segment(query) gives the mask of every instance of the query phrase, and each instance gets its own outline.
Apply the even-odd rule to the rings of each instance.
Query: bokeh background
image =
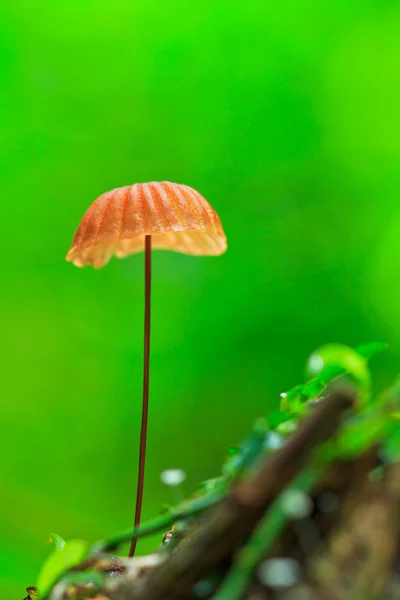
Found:
[[[158,480],[162,469],[181,466],[188,474],[184,492],[190,495],[199,481],[217,474],[228,447],[240,440],[256,418],[278,403],[279,393],[303,380],[306,356],[319,344],[336,341],[352,344],[388,339],[392,349],[372,363],[377,388],[389,382],[399,367],[400,185],[400,6],[389,0],[247,2],[204,0],[200,3],[128,0],[15,0],[0,5],[0,105],[1,330],[0,597],[22,599],[50,548],[45,544],[50,532],[93,541],[130,525],[133,519],[142,376],[143,255],[112,261],[104,270],[77,269],[64,261],[75,228],[90,202],[107,189],[136,182],[163,179],[190,184],[204,194],[219,213],[229,240],[229,251],[220,258],[198,258],[163,252],[154,253],[150,423],[144,518],[154,516],[172,495]],[[160,539],[140,543],[140,552],[148,552]]]

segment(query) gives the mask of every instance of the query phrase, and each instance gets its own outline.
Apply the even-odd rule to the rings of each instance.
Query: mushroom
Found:
[[[79,267],[90,265],[98,269],[107,264],[113,255],[120,258],[144,250],[145,254],[145,289],[143,398],[139,456],[139,466],[134,526],[136,530],[140,523],[143,493],[148,413],[150,336],[151,260],[151,248],[170,250],[192,255],[221,255],[227,247],[225,234],[217,214],[203,196],[189,186],[163,181],[120,187],[105,193],[94,201],[84,215],[77,230],[66,259]],[[137,539],[133,536],[129,554],[129,558],[134,555]]]

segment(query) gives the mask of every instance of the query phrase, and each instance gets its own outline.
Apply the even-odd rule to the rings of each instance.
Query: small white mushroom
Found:
[[[161,472],[160,478],[163,483],[168,486],[177,486],[181,484],[185,481],[186,477],[186,472],[181,469],[169,469]]]

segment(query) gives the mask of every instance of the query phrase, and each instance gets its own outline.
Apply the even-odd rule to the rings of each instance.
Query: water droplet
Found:
[[[281,501],[281,506],[285,513],[290,517],[296,519],[302,519],[308,517],[311,513],[313,508],[313,504],[312,499],[308,495],[301,491],[297,490],[289,490],[283,493]]]
[[[258,576],[261,582],[268,586],[275,588],[286,588],[295,585],[300,580],[301,569],[299,563],[293,559],[287,558],[274,558],[263,561],[259,566],[258,571]]]
[[[266,436],[265,438],[264,447],[266,450],[276,450],[283,446],[285,444],[285,440],[278,434],[274,432],[269,432]]]
[[[161,481],[166,485],[171,486],[177,486],[184,482],[186,478],[186,472],[181,469],[169,469],[162,472],[160,476]]]

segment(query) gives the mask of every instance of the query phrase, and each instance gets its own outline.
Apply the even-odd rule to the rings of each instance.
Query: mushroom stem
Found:
[[[136,501],[134,528],[137,529],[140,523],[143,495],[145,467],[146,444],[147,434],[148,410],[149,382],[150,342],[150,311],[151,289],[151,235],[145,235],[145,303],[144,326],[144,364],[143,387],[142,419],[141,424],[139,459],[138,477]],[[137,542],[137,537],[133,536],[131,542],[129,557],[133,557],[134,555]]]

